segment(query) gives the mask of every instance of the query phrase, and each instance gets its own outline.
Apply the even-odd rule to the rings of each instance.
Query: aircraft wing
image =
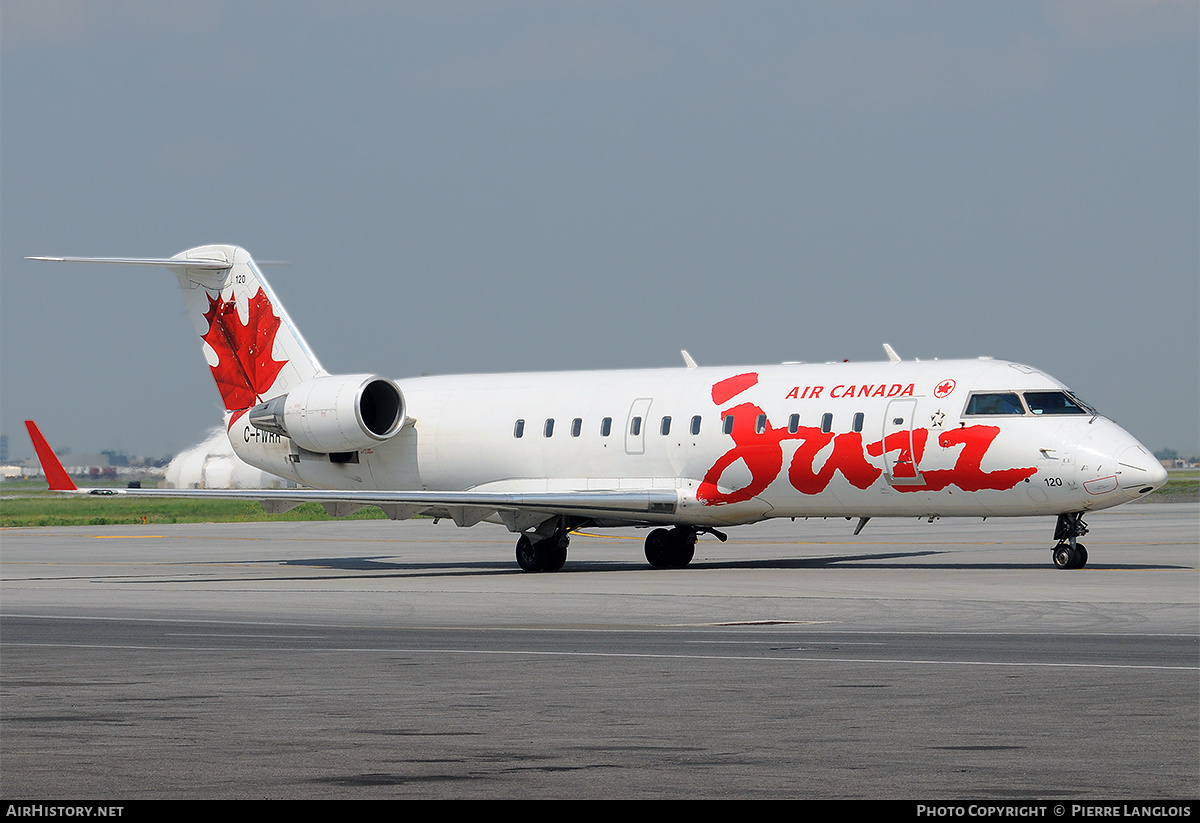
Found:
[[[587,491],[518,493],[461,491],[368,491],[301,489],[177,489],[94,488],[89,489],[60,490],[68,493],[107,496],[207,499],[235,499],[260,501],[269,512],[278,513],[305,502],[320,502],[331,515],[344,516],[367,506],[379,506],[393,519],[403,519],[422,514],[453,519],[458,526],[469,526],[497,514],[513,531],[520,531],[554,516],[566,514],[582,517],[650,522],[648,515],[670,515],[675,513],[678,501],[675,490]]]
[[[281,513],[305,502],[320,502],[332,516],[345,516],[367,506],[379,506],[391,519],[404,519],[421,514],[452,519],[458,526],[470,526],[497,514],[511,531],[523,531],[557,515],[565,515],[645,523],[675,513],[679,497],[674,489],[560,491],[550,492],[431,491],[421,490],[397,491],[374,490],[370,491],[307,489],[201,489],[77,488],[34,422],[25,422],[51,489],[63,493],[83,495],[186,499],[232,499],[260,501],[269,513]]]

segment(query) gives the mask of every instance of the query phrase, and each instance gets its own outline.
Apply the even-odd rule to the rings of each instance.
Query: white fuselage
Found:
[[[1033,400],[1066,393],[1063,385],[1036,369],[1000,360],[949,360],[425,377],[400,381],[409,419],[398,434],[374,448],[341,457],[302,451],[287,439],[255,430],[244,416],[231,418],[228,432],[238,454],[250,464],[306,485],[329,489],[531,492],[675,489],[679,500],[676,512],[646,521],[728,526],[773,517],[838,516],[1013,516],[1078,512],[1110,507],[1139,496],[1164,482],[1163,469],[1144,447],[1115,423],[1088,410],[1033,410]],[[996,397],[1036,393],[1001,412],[987,407]]]

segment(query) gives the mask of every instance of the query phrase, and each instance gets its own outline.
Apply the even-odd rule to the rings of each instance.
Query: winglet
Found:
[[[686,350],[681,350],[681,354],[687,368],[692,369],[697,368],[697,364],[694,360]]]
[[[891,346],[887,343],[883,343],[883,348],[890,362],[899,362],[901,359]]]
[[[76,491],[77,487],[70,478],[59,460],[36,425],[33,420],[26,420],[25,424],[49,484],[50,491]]]

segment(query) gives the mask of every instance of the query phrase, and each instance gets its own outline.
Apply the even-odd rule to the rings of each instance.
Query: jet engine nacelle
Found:
[[[288,393],[264,402],[251,409],[248,415],[250,424],[257,428],[287,437],[303,449],[319,453],[348,452],[370,448],[394,436],[403,426],[406,418],[403,394],[394,382],[374,375],[332,375],[316,377],[302,383]]]

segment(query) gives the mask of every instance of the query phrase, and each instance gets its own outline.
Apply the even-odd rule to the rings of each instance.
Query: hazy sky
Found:
[[[32,455],[20,421],[32,416],[56,446],[165,455],[197,442],[220,420],[220,401],[171,274],[162,269],[34,264],[23,255],[168,256],[195,245],[227,242],[293,265],[266,270],[276,292],[328,370],[388,375],[680,365],[680,347],[704,364],[881,359],[884,340],[906,358],[995,356],[1034,364],[1057,376],[1151,447],[1200,453],[1200,70],[1196,0],[1049,0],[1045,2],[329,2],[0,2],[0,425],[16,455]]]

